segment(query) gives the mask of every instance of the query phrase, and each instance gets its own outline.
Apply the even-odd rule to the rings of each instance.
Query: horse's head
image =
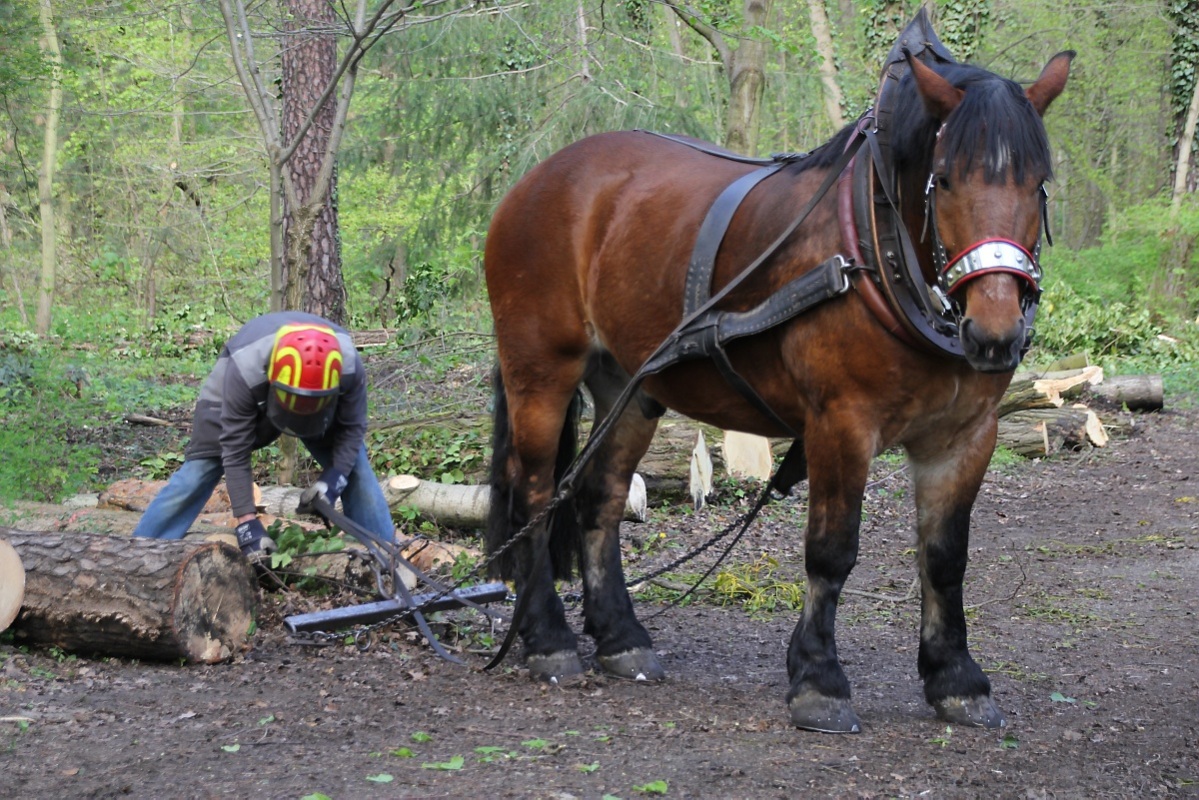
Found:
[[[960,64],[941,65],[934,69],[909,56],[911,71],[906,87],[921,99],[897,108],[895,155],[906,214],[925,244],[921,256],[928,281],[941,289],[960,315],[959,334],[968,364],[982,372],[1012,371],[1020,362],[1028,334],[1026,313],[1039,295],[1040,268],[1037,260],[1045,205],[1044,185],[1052,173],[1047,137],[1040,117],[1065,86],[1073,51],[1055,55],[1028,90],[979,68]]]

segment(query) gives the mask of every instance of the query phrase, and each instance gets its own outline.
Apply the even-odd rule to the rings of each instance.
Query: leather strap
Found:
[[[717,253],[733,217],[748,193],[764,179],[774,174],[784,166],[786,162],[777,162],[741,176],[722,191],[711,207],[699,230],[689,263],[685,287],[683,312],[685,317],[689,316],[709,299]]]

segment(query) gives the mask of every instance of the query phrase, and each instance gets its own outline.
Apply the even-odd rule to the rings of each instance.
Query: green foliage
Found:
[[[146,470],[145,476],[151,480],[159,480],[166,479],[183,464],[184,458],[182,453],[167,451],[141,460],[139,464]]]
[[[1194,89],[1199,62],[1199,4],[1191,0],[1166,0],[1166,11],[1173,27],[1169,82],[1170,104],[1176,123],[1185,117]],[[1181,131],[1176,131],[1176,137]]]
[[[1166,326],[1145,306],[1130,302],[1098,302],[1084,298],[1068,285],[1060,284],[1047,291],[1042,314],[1038,313],[1037,336],[1037,351],[1058,354],[1085,352],[1098,362],[1120,357],[1134,357],[1140,360],[1160,364],[1194,361],[1199,355],[1199,331],[1190,323],[1175,336],[1168,335]]]
[[[341,551],[346,543],[339,531],[333,530],[308,531],[293,523],[284,525],[281,520],[275,520],[268,529],[268,533],[277,545],[277,551],[271,555],[271,569],[287,569],[297,557],[308,554]]]
[[[97,445],[87,439],[86,429],[89,424],[96,424],[99,411],[94,400],[84,388],[85,381],[79,368],[56,359],[52,350],[19,337],[0,341],[0,448],[5,457],[0,462],[0,503],[23,499],[54,503],[67,495],[89,488],[96,477],[100,453]]]
[[[712,584],[712,594],[720,605],[740,604],[746,611],[755,612],[799,611],[803,608],[805,584],[795,571],[788,568],[783,575],[779,561],[763,553],[755,562],[731,567],[719,571]]]
[[[385,473],[414,475],[423,479],[452,484],[464,482],[467,475],[477,473],[484,468],[487,451],[485,433],[476,429],[460,430],[437,426],[399,427],[371,432],[368,436],[368,445],[375,468]]]

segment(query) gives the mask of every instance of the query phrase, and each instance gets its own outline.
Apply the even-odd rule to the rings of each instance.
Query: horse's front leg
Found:
[[[791,637],[787,660],[790,686],[786,699],[793,724],[800,728],[822,732],[859,733],[860,721],[850,704],[850,685],[837,657],[835,638],[835,616],[842,588],[856,562],[863,492],[874,447],[873,440],[852,420],[823,419],[805,427],[805,449],[809,463],[809,503],[805,550],[807,584],[803,614]]]
[[[923,680],[926,700],[943,720],[959,724],[995,728],[1004,725],[1004,718],[992,700],[990,681],[969,653],[963,602],[963,582],[968,556],[970,514],[995,445],[996,424],[993,418],[975,430],[958,436],[948,444],[942,441],[924,448],[909,447],[916,493],[919,572],[922,589],[922,607],[918,669]]]

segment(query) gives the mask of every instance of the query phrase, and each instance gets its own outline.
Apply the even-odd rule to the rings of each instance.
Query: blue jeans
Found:
[[[135,537],[181,539],[201,512],[224,473],[220,458],[197,458],[186,460],[148,506],[133,533]],[[344,513],[353,521],[390,542],[395,542],[394,527],[390,510],[363,446],[347,478],[347,485],[341,497]],[[309,451],[322,467],[327,467],[331,460],[331,451],[314,441],[302,440]]]

